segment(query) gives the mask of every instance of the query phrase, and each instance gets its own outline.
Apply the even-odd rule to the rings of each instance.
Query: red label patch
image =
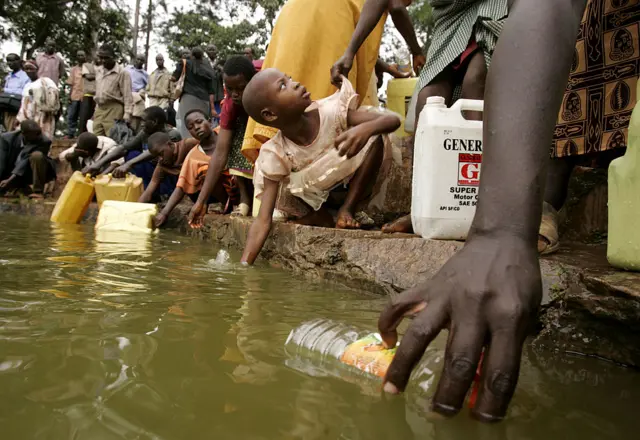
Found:
[[[459,153],[458,180],[458,186],[478,186],[480,181],[480,174],[482,158],[482,154]]]

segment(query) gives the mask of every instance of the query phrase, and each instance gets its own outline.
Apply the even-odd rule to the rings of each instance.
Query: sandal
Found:
[[[549,203],[544,202],[543,207],[543,211],[538,240],[538,251],[540,255],[548,255],[557,251],[560,247],[559,236],[558,213]]]
[[[250,212],[250,208],[248,204],[244,203],[240,203],[239,205],[235,207],[235,208],[231,214],[231,217],[246,217],[248,216]]]
[[[367,230],[367,229],[371,229],[375,227],[375,221],[366,213],[362,211],[356,213],[354,218],[360,225],[360,229]]]
[[[27,197],[32,200],[44,200],[44,195],[41,193],[34,193],[36,192],[32,193]]]

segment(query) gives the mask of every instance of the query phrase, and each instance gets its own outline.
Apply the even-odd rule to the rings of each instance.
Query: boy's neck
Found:
[[[281,129],[283,136],[298,145],[305,146],[309,145],[314,142],[318,135],[320,127],[320,119],[318,110],[315,110],[303,113],[298,120],[288,124]]]
[[[207,138],[200,141],[200,145],[202,149],[206,152],[209,152],[214,150],[216,146],[217,136],[216,132],[212,132],[212,134]]]

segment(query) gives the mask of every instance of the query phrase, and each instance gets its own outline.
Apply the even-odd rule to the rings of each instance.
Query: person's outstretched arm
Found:
[[[273,213],[275,208],[280,182],[274,181],[264,178],[264,190],[261,199],[261,204],[258,216],[254,221],[249,231],[244,251],[242,256],[241,263],[251,265],[254,263],[259,254],[262,249],[271,229]]]
[[[128,152],[132,150],[137,150],[142,152],[143,148],[143,144],[147,136],[141,131],[141,132],[124,144],[113,148],[103,157],[92,165],[86,168],[81,172],[84,174],[88,173],[94,175],[99,174],[101,170],[113,162],[121,158],[125,157]]]
[[[138,200],[139,203],[149,203],[152,199],[155,193],[159,188],[163,180],[164,180],[165,174],[160,165],[156,165],[155,169],[148,186]]]
[[[406,4],[405,0],[389,0],[389,11],[394,24],[396,28],[402,36],[410,50],[413,60],[413,67],[416,74],[418,74],[426,62],[426,58],[418,41],[415,32],[411,19],[406,8]]]
[[[208,201],[223,172],[227,165],[233,132],[227,129],[221,129],[217,141],[216,148],[211,158],[205,179],[199,196],[196,202],[192,208],[188,216],[188,223],[194,228],[202,227],[204,215],[206,214]]]
[[[399,347],[385,379],[384,391],[395,393],[406,387],[411,371],[429,345],[442,329],[449,328],[447,348],[441,377],[433,401],[433,410],[448,416],[456,414],[461,408],[475,374],[484,347],[485,352],[478,398],[472,414],[482,421],[500,421],[505,415],[517,384],[523,343],[540,306],[542,287],[537,247],[537,234],[541,218],[543,188],[553,131],[571,65],[578,28],[587,0],[518,0],[511,11],[497,46],[487,80],[484,122],[484,154],[478,206],[468,239],[463,249],[448,261],[432,280],[405,292],[392,300],[380,316],[379,329],[386,346],[395,346],[397,339],[396,328],[405,316],[415,316]]]
[[[422,51],[417,41],[413,27],[405,8],[411,1],[401,0],[367,0],[364,5],[362,10],[352,38],[344,54],[334,65],[331,70],[333,84],[339,87],[341,83],[341,75],[347,77],[352,67],[354,59],[358,51],[366,39],[374,29],[384,14],[385,11],[390,10],[396,26],[401,25],[398,29],[405,39],[414,57],[422,55]],[[404,13],[399,9],[404,9]]]
[[[160,213],[154,218],[154,227],[157,228],[161,227],[166,221],[171,213],[175,208],[183,199],[185,194],[182,188],[176,187],[172,193],[167,203]]]
[[[117,178],[125,178],[126,176],[131,170],[135,165],[152,160],[154,157],[147,149],[135,157],[119,166],[113,170],[113,176]]]

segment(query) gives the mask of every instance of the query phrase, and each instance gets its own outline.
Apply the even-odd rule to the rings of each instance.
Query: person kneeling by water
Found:
[[[176,187],[165,207],[154,219],[154,227],[159,227],[164,224],[172,211],[182,200],[186,194],[195,202],[200,194],[211,158],[216,150],[217,146],[218,135],[212,130],[211,123],[203,112],[197,108],[187,113],[185,117],[185,125],[189,131],[200,143],[187,154],[182,166]],[[236,198],[237,189],[234,179],[227,170],[223,170],[222,178],[217,180],[217,184],[212,193],[214,200],[209,199],[209,203],[216,201],[226,205],[225,212],[229,212],[232,205],[232,200]]]
[[[149,137],[149,152],[152,158],[158,159],[149,183],[145,190],[138,200],[141,203],[150,203],[154,198],[158,198],[161,186],[171,188],[170,195],[175,190],[179,175],[186,158],[189,153],[199,142],[195,139],[191,138],[177,142],[172,142],[169,133],[157,132]]]
[[[0,195],[10,189],[24,189],[33,198],[42,199],[46,183],[55,179],[56,175],[54,161],[48,155],[52,141],[43,134],[40,126],[34,120],[25,120],[20,123],[20,130],[0,135]]]
[[[223,68],[223,78],[227,94],[222,105],[222,112],[220,118],[220,134],[217,148],[215,153],[212,157],[208,172],[200,195],[189,214],[189,222],[192,227],[199,228],[207,211],[207,199],[218,182],[223,176],[223,171],[228,168],[228,172],[234,176],[240,193],[240,202],[231,215],[247,216],[250,212],[253,195],[251,182],[252,174],[252,166],[242,154],[241,149],[248,121],[248,116],[243,107],[242,100],[245,88],[256,73],[252,63],[247,58],[240,56],[235,56],[228,59]]]
[[[353,217],[357,205],[376,193],[387,174],[391,159],[391,146],[386,136],[379,136],[395,131],[400,125],[400,118],[394,114],[385,114],[357,109],[358,97],[349,81],[344,77],[341,90],[329,97],[313,103],[305,87],[276,69],[267,69],[254,77],[245,90],[243,104],[249,115],[260,123],[280,130],[275,137],[263,145],[254,172],[255,193],[262,201],[258,217],[251,227],[242,259],[244,263],[253,264],[269,233],[277,200],[279,209],[298,218],[298,223],[310,225],[334,225],[326,205],[334,189],[348,182],[346,197],[338,210],[335,227],[345,229],[355,229],[361,226]]]
[[[117,147],[117,143],[112,139],[105,136],[97,136],[88,132],[83,132],[78,138],[77,143],[68,149],[59,154],[59,160],[66,161],[70,164],[73,171],[79,171],[87,167],[90,167],[95,164]],[[120,165],[124,163],[124,159],[121,158],[113,163]]]

